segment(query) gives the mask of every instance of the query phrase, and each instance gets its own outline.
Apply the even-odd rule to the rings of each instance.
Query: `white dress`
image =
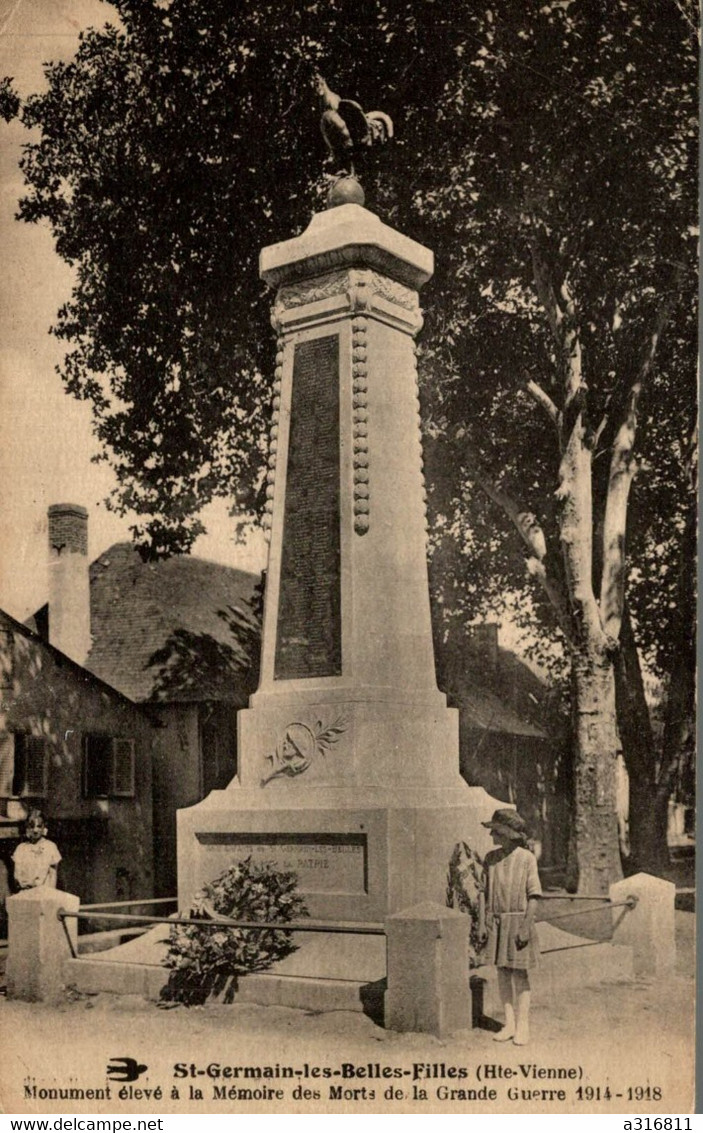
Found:
[[[22,889],[47,885],[50,869],[57,866],[61,860],[61,856],[56,844],[46,838],[42,838],[37,843],[21,842],[16,848],[12,856],[15,880]]]

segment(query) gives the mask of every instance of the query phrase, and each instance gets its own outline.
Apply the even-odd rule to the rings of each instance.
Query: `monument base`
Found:
[[[241,787],[236,780],[227,790],[212,792],[204,801],[178,812],[178,906],[185,911],[196,891],[238,861],[250,856],[296,872],[310,915],[316,919],[381,922],[388,915],[425,901],[445,904],[448,866],[454,844],[464,839],[482,856],[493,846],[489,834],[482,825],[501,804],[480,787],[470,787],[457,775],[453,787],[318,787],[289,781],[280,783],[277,790]]]

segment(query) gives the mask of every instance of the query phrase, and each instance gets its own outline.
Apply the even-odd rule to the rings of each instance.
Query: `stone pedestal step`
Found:
[[[382,1024],[385,983],[385,938],[326,934],[298,934],[299,949],[269,972],[253,974],[240,978],[234,994],[238,1003],[285,1006],[312,1011],[363,1011]],[[543,923],[539,929],[541,952],[539,966],[531,975],[534,1002],[548,1007],[563,995],[567,987],[592,983],[628,981],[633,978],[632,948],[589,941]],[[167,928],[159,926],[137,939],[108,951],[68,961],[64,968],[65,983],[85,993],[107,992],[138,995],[157,1000],[169,977],[162,961],[166,950]],[[495,1018],[500,1014],[495,968],[485,966],[472,972],[476,1014]],[[216,998],[227,1003],[232,995],[231,987]]]
[[[97,955],[91,957],[72,959],[64,963],[64,978],[66,986],[84,994],[96,994],[102,992],[124,995],[135,995],[154,1000],[158,999],[161,991],[168,979],[168,971],[161,966],[138,963],[129,963],[119,960],[103,960]]]
[[[237,1003],[257,1004],[263,1006],[284,1006],[311,1011],[353,1011],[362,1012],[383,994],[372,984],[363,984],[357,981],[294,976],[285,976],[259,973],[240,978],[233,996],[229,987],[215,997],[214,1002],[227,1002],[236,996]],[[158,965],[81,958],[68,961],[64,968],[66,985],[85,994],[96,994],[102,992],[124,995],[137,995],[150,1000],[157,1000],[168,980],[168,970]]]
[[[255,1004],[285,1006],[314,1011],[364,1011],[382,1021],[382,995],[386,972],[385,937],[316,933],[294,935],[297,950],[268,972],[252,974],[239,979],[235,993],[237,1001]],[[66,963],[64,969],[66,984],[88,994],[102,992],[139,995],[149,999],[158,999],[168,980],[169,972],[163,963],[167,948],[168,926],[160,925],[132,941],[107,951],[79,957]],[[229,987],[217,996],[217,1001],[228,1002],[233,989]]]

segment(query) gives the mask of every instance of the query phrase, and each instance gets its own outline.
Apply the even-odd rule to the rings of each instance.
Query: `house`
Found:
[[[226,787],[236,773],[236,716],[257,686],[260,634],[257,613],[259,576],[191,556],[178,556],[155,562],[144,561],[131,543],[116,543],[89,565],[87,550],[87,511],[75,505],[53,505],[49,510],[49,601],[29,621],[39,634],[72,656],[92,674],[133,702],[147,707],[158,726],[153,755],[153,832],[155,849],[155,894],[169,896],[176,892],[176,810],[199,801],[214,789]]]
[[[546,682],[516,655],[498,644],[498,624],[488,623],[469,627],[463,637],[439,648],[439,684],[447,692],[448,702],[459,710],[460,770],[469,784],[483,786],[492,796],[516,805],[538,843],[541,868],[559,865],[566,860],[569,824],[569,760],[562,758],[567,737],[566,721]]]
[[[152,781],[152,750],[157,731],[147,713],[9,615],[0,610],[0,863],[0,896],[6,896],[12,876],[11,855],[22,833],[22,822],[31,807],[40,807],[48,820],[50,835],[63,855],[59,871],[59,886],[80,896],[84,904],[143,897],[153,894]]]

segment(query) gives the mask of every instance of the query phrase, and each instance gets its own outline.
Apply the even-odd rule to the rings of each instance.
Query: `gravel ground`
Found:
[[[692,1113],[693,1106],[694,914],[677,910],[677,973],[666,982],[641,981],[574,987],[532,1013],[532,1039],[526,1047],[495,1043],[490,1031],[465,1031],[444,1042],[424,1035],[387,1033],[363,1015],[342,1012],[321,1014],[237,1004],[165,1010],[138,998],[103,995],[67,999],[55,1007],[2,1000],[3,1042],[0,1090],[5,1113],[104,1113],[359,1112],[537,1112]],[[110,1098],[58,1099],[41,1093],[51,1089],[105,1090],[107,1063],[127,1056],[147,1066],[131,1087],[109,1082]],[[290,1078],[211,1077],[207,1066],[236,1067],[293,1067],[301,1075]]]

